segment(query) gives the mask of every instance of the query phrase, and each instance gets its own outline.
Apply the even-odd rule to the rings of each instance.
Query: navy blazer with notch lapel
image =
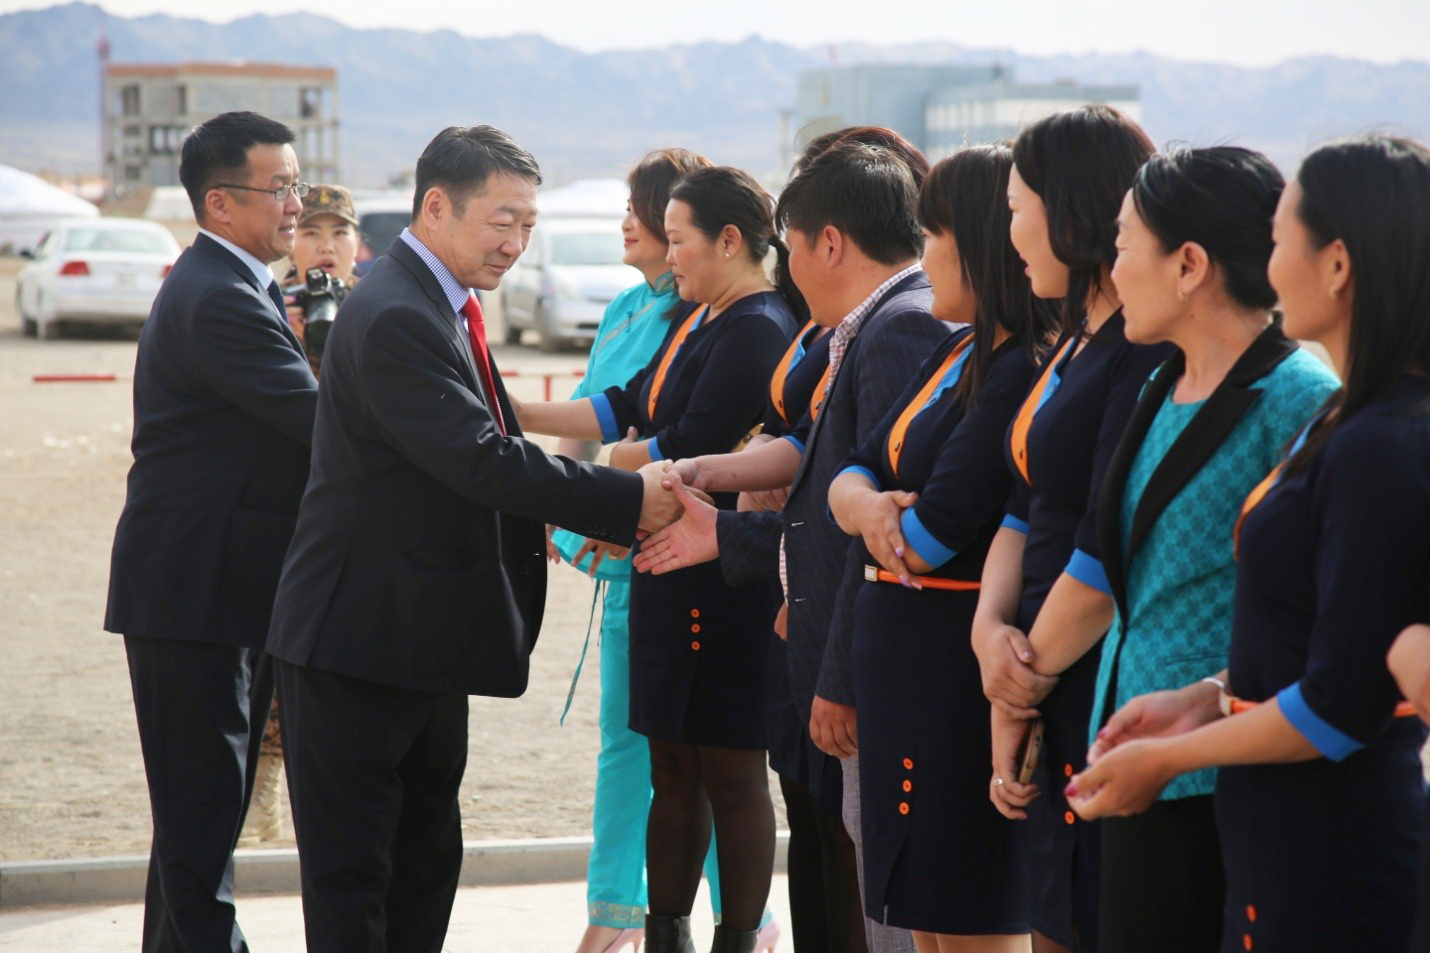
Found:
[[[546,574],[544,521],[592,538],[628,545],[632,541],[642,505],[643,481],[634,474],[548,455],[522,436],[494,363],[493,372],[509,437],[500,435],[478,376],[470,344],[434,274],[400,237],[346,298],[327,342],[309,482],[275,604],[267,649],[283,661],[410,690],[513,697],[522,693],[544,609]]]
[[[201,233],[166,276],[139,339],[134,381],[133,464],[113,546],[105,629],[123,634],[256,648],[263,646],[276,586],[307,476],[317,385],[299,342],[252,270],[225,247]]]
[[[802,719],[808,720],[814,694],[845,705],[854,705],[851,647],[852,601],[863,578],[861,560],[849,537],[834,522],[828,512],[828,488],[848,457],[880,421],[925,360],[951,332],[953,327],[931,315],[932,291],[927,277],[921,270],[897,283],[876,303],[847,350],[813,430],[783,512],[788,586],[788,653],[791,688]]]

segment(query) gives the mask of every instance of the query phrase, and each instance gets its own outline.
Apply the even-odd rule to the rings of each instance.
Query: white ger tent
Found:
[[[98,217],[99,211],[93,204],[56,187],[33,175],[5,165],[0,165],[0,253],[16,253],[34,248],[46,232],[63,219]]]

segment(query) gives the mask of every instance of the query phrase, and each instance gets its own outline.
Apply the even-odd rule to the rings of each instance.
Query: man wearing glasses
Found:
[[[232,893],[233,851],[249,801],[259,746],[274,689],[270,662],[262,651],[280,571],[308,473],[318,383],[290,326],[269,264],[291,253],[306,184],[300,183],[291,130],[252,112],[220,114],[193,130],[182,146],[180,174],[201,230],[165,279],[140,337],[134,380],[133,464],[113,549],[105,629],[123,634],[150,797],[153,827],[142,949],[146,952],[248,950],[235,918]]]

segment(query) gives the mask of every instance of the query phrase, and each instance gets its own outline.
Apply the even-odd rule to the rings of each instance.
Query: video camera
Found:
[[[304,347],[310,359],[316,363],[321,361],[327,338],[340,303],[351,290],[351,286],[330,275],[320,267],[307,269],[303,283],[284,289],[284,293],[293,295],[295,304],[303,309],[305,318]]]

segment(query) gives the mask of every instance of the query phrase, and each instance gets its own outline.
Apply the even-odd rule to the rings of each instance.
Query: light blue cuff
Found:
[[[802,457],[805,453],[806,449],[805,444],[792,434],[791,434],[781,438],[788,441],[795,446]]]
[[[1012,529],[1026,536],[1029,532],[1029,524],[1024,520],[1017,517],[1012,514],[1006,514],[999,528],[1007,528]]]
[[[1075,549],[1073,554],[1064,571],[1070,576],[1087,586],[1107,595],[1111,595],[1111,591],[1103,565],[1098,559],[1079,549]]]
[[[946,563],[955,555],[955,551],[938,541],[928,530],[916,514],[914,509],[910,507],[904,511],[900,519],[901,532],[907,545],[934,569]]]
[[[658,443],[657,438],[653,436],[647,443],[651,461],[659,461],[663,459]]]
[[[835,479],[847,473],[857,473],[866,477],[873,485],[876,490],[882,490],[881,482],[876,474],[868,468],[858,465],[851,465],[840,470],[836,475]]]
[[[1365,746],[1323,719],[1311,709],[1305,700],[1299,682],[1281,691],[1276,697],[1280,709],[1292,726],[1317,748],[1329,760],[1338,762]]]
[[[590,398],[600,426],[603,443],[612,443],[617,441],[622,437],[608,396],[603,393],[598,393]]]

